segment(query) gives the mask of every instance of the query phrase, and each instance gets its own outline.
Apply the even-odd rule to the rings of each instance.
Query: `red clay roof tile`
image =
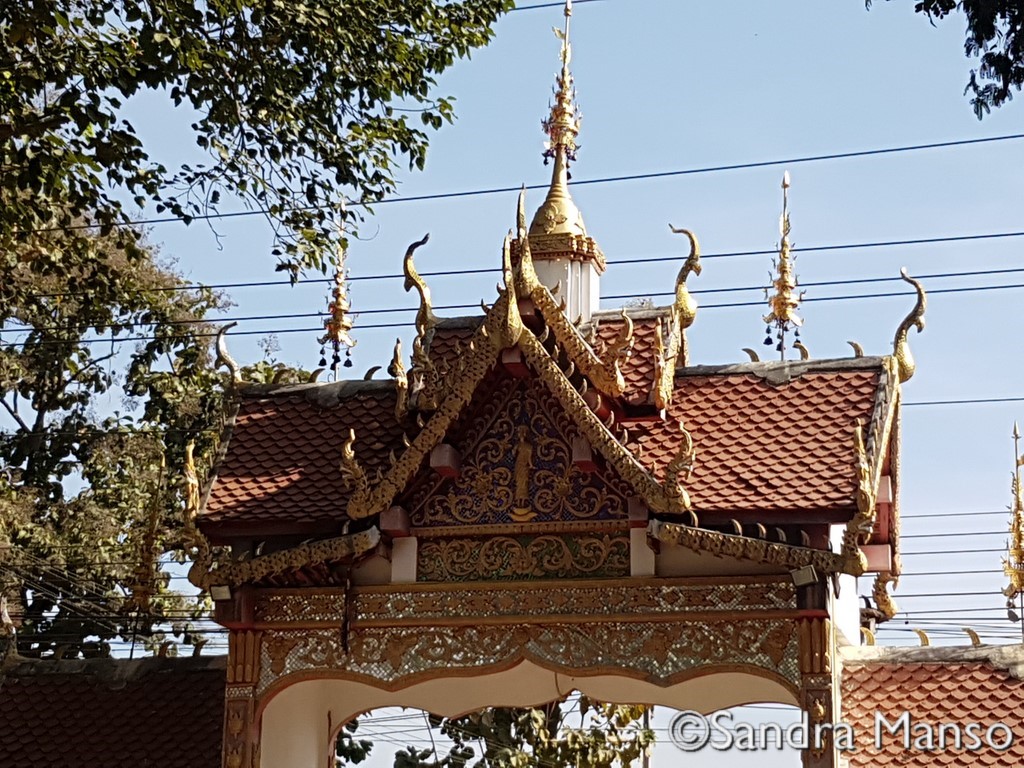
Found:
[[[642,462],[660,477],[678,449],[678,423],[681,419],[693,438],[697,453],[695,471],[686,484],[696,511],[715,512],[842,509],[852,507],[856,484],[853,430],[859,418],[867,424],[872,416],[880,377],[878,370],[807,372],[785,384],[775,386],[752,374],[677,376],[675,393],[665,421],[633,429],[630,447],[639,453]]]
[[[242,396],[224,460],[220,463],[200,520],[204,528],[257,521],[340,528],[345,519],[343,511],[349,492],[339,467],[342,446],[350,429],[356,429],[355,451],[360,462],[370,470],[387,464],[389,452],[403,450],[402,438],[403,424],[397,423],[394,413],[396,398],[394,386],[384,381],[355,389],[349,397],[344,395],[343,383],[306,387],[266,397]]]
[[[220,768],[224,704],[225,672],[223,660],[213,657],[198,659],[148,659],[132,661],[117,659],[63,662],[44,660],[19,663],[0,677],[0,764],[12,768],[51,768],[55,766],[99,766],[122,765],[137,768]]]
[[[1024,681],[1011,677],[1007,672],[984,663],[848,663],[843,669],[843,722],[849,724],[857,737],[857,751],[843,753],[849,758],[850,768],[872,768],[897,765],[906,767],[977,766],[1009,767],[1024,765],[1024,728],[1019,717],[1024,709]],[[994,723],[1010,725],[1015,739],[1009,749],[1001,751],[984,744],[980,750],[955,749],[951,736],[946,748],[929,751],[905,748],[902,731],[893,734],[883,728],[880,745],[875,743],[874,735],[876,711],[892,724],[905,712],[909,712],[911,722],[930,725],[937,733],[940,724],[949,723],[965,727],[969,723],[981,723],[981,736]],[[1004,734],[999,729],[993,733],[995,743],[1003,742]],[[918,732],[911,731],[911,747]]]

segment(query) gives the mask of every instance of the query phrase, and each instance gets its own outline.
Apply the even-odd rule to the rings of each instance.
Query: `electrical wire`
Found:
[[[900,246],[938,244],[1024,237],[1024,231],[1009,231],[1005,232],[900,239],[895,240],[794,247],[791,252],[798,255],[832,251],[870,249]],[[293,282],[286,279],[280,280],[203,284],[192,284],[146,288],[147,293],[249,288],[302,285],[328,285],[333,283],[333,278],[301,278]],[[501,267],[468,269],[424,271],[419,273],[423,278],[448,277],[458,277],[483,274],[500,274]],[[638,264],[668,262],[678,263],[681,259],[679,254],[665,256],[613,259],[607,260],[608,266],[633,266]],[[776,255],[778,249],[765,249],[701,254],[701,260],[721,258]],[[353,275],[347,278],[348,282],[391,280],[404,280],[404,274],[386,273],[385,274]],[[89,296],[89,291],[60,291],[29,294],[33,298],[47,298],[81,296]],[[998,274],[1002,270],[986,270],[971,274]],[[635,298],[632,296],[606,296],[605,299],[622,298]],[[696,294],[722,291],[705,290],[693,290]],[[895,277],[868,280],[900,280]],[[805,284],[805,286],[823,285],[824,283]],[[945,275],[926,276],[921,279]]]
[[[86,339],[46,340],[35,342],[32,346],[62,346],[71,343],[78,345],[93,344],[120,344],[138,341],[151,341],[162,340],[168,342],[174,341],[176,337],[139,335],[134,336]],[[889,292],[882,293],[813,297],[803,299],[804,303],[811,302],[827,302],[906,297],[906,292]],[[934,296],[940,294],[958,294],[999,290],[1020,289],[1024,288],[1024,284],[989,286],[965,286],[941,289],[932,289],[928,294]],[[290,328],[234,331],[233,336],[261,335],[273,335],[295,333],[320,333],[323,328]],[[703,305],[702,309],[718,309],[763,306],[763,301],[747,301]],[[362,330],[413,327],[414,321],[365,324],[359,326]],[[177,337],[178,340],[208,338],[215,338],[219,333],[215,331],[193,333]],[[0,348],[12,348],[25,345],[25,341],[0,343]],[[415,311],[405,308],[386,311]],[[636,298],[642,298],[645,294],[637,294]]]
[[[1003,135],[859,150],[746,162],[573,180],[572,187],[610,184],[773,167],[878,156],[1006,142],[1024,138],[1024,134],[1007,134]],[[524,186],[528,190],[540,190],[549,188],[549,182],[528,185],[480,188],[469,190],[389,197],[370,204],[350,203],[348,207],[368,207],[391,204],[458,199],[499,194],[518,193]],[[242,211],[206,213],[189,216],[189,221],[209,221],[269,215],[270,209],[254,208]],[[134,227],[181,222],[181,217],[168,216],[115,222],[113,227]],[[25,234],[90,229],[94,225],[84,224],[28,230]],[[323,210],[329,206],[296,206],[281,208],[281,212]]]
[[[325,311],[302,313],[270,314],[202,319],[171,320],[140,324],[147,327],[200,326],[215,322],[219,324],[231,322],[237,323],[257,321],[326,318],[330,314]],[[942,279],[1001,275],[1012,273],[1024,273],[1024,268],[1008,268],[918,275],[919,280]],[[804,287],[828,287],[889,282],[900,282],[903,278],[896,276],[843,279],[800,284]],[[35,327],[13,318],[8,321],[21,325],[8,330],[14,333],[35,333],[67,331],[69,326],[49,326]],[[758,291],[765,290],[762,284],[690,291],[697,296],[712,294]],[[351,313],[356,316],[366,315],[419,312],[418,307],[387,307],[365,309]],[[613,300],[664,297],[674,297],[673,291],[649,294],[622,294],[602,297],[602,300]],[[481,305],[469,303],[432,306],[433,311],[478,309]],[[706,305],[712,308],[731,305]],[[763,301],[741,305],[763,304]]]

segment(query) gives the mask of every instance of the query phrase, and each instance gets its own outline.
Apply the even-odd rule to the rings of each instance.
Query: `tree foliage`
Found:
[[[222,300],[205,289],[183,290],[184,280],[158,261],[149,249],[91,235],[87,259],[65,260],[61,248],[42,235],[15,251],[0,284],[0,320],[5,336],[0,348],[0,403],[10,428],[0,432],[0,543],[8,545],[0,562],[0,584],[14,594],[22,652],[38,656],[64,646],[78,652],[117,637],[163,638],[151,633],[155,625],[172,622],[183,631],[202,606],[171,594],[155,560],[178,543],[167,536],[181,518],[181,468],[187,443],[195,441],[200,453],[214,445],[213,429],[221,409],[217,375],[210,369],[208,326],[201,319]]]
[[[426,718],[430,728],[446,740],[446,752],[441,755],[436,744],[431,748],[407,747],[394,755],[394,768],[550,768],[558,766],[575,766],[579,768],[625,768],[639,760],[655,743],[654,733],[645,723],[646,708],[641,706],[601,704],[582,695],[577,698],[556,702],[537,708],[511,708],[493,707],[456,718],[446,718],[430,715]],[[361,761],[369,752],[368,741],[353,751],[354,727],[340,736],[336,751],[339,765]]]
[[[965,55],[969,58],[978,60],[978,66],[972,70],[965,91],[971,93],[971,104],[979,120],[993,108],[998,108],[1011,99],[1014,91],[1019,91],[1024,83],[1024,3],[1019,0],[917,0],[914,11],[924,14],[932,21],[941,20],[959,11],[966,17]],[[871,7],[871,0],[866,0],[866,6]]]
[[[125,200],[188,221],[216,210],[224,191],[265,212],[276,231],[275,252],[293,276],[303,267],[323,268],[338,232],[334,220],[342,195],[369,204],[394,191],[399,162],[422,168],[426,155],[428,133],[452,117],[452,100],[432,97],[436,75],[489,40],[493,21],[512,6],[511,0],[214,0],[42,0],[0,3],[0,245],[5,252],[39,230],[61,233],[61,250],[82,255],[89,249],[89,231],[75,228],[84,219],[104,232],[125,221]],[[165,95],[170,105],[191,107],[191,139],[211,157],[208,163],[170,168],[160,162],[158,147],[145,145],[126,116],[133,98],[145,90]]]

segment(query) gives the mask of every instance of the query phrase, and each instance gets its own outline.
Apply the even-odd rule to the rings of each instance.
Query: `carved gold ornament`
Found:
[[[402,422],[408,411],[408,392],[409,386],[402,357],[401,339],[396,339],[392,360],[388,368],[388,373],[395,379],[396,398],[395,415],[396,421]]]
[[[697,302],[689,292],[687,286],[687,280],[690,274],[701,275],[702,267],[700,263],[700,249],[698,241],[694,233],[688,229],[676,228],[669,224],[670,229],[673,233],[685,235],[688,239],[690,244],[689,255],[677,275],[675,287],[675,299],[672,309],[681,329],[685,330],[694,322],[698,307]]]
[[[630,485],[612,473],[584,473],[573,463],[571,441],[578,432],[574,419],[545,385],[538,381],[508,379],[490,392],[489,402],[476,413],[461,444],[462,464],[459,477],[442,490],[430,489],[425,497],[414,493],[403,498],[413,524],[421,528],[455,526],[495,526],[534,521],[538,525],[548,525],[561,521],[625,520]]]
[[[775,329],[776,349],[780,352],[780,360],[785,360],[786,342],[786,335],[792,330],[797,338],[803,322],[796,312],[803,297],[803,292],[797,293],[798,280],[795,274],[789,238],[790,230],[790,221],[788,211],[788,190],[790,186],[790,178],[788,172],[784,173],[782,184],[783,194],[783,210],[780,222],[781,239],[778,254],[773,264],[776,274],[772,282],[773,294],[768,296],[769,289],[764,289],[771,310],[762,319],[767,325],[765,344],[769,346],[773,344],[772,330]]]
[[[629,537],[625,534],[597,536],[570,534],[566,535],[517,536],[495,536],[471,539],[427,540],[419,545],[417,580],[431,582],[448,582],[490,580],[523,580],[578,577],[582,576],[619,577],[628,576],[630,572]]]
[[[1012,502],[1010,509],[1010,540],[1007,545],[1007,556],[1003,561],[1003,572],[1009,579],[1009,584],[1004,590],[1004,594],[1011,599],[1024,591],[1024,489],[1022,483],[1020,467],[1024,466],[1024,456],[1020,450],[1020,430],[1015,421],[1012,434],[1014,442],[1014,468],[1011,485]]]
[[[905,268],[901,268],[901,278],[915,288],[917,295],[917,300],[915,306],[899,326],[894,337],[894,350],[893,355],[897,363],[900,382],[904,383],[912,377],[916,369],[916,364],[912,355],[908,339],[910,327],[916,327],[919,332],[923,331],[925,326],[924,316],[927,304],[926,294],[923,287],[919,281],[909,276]]]
[[[672,523],[663,523],[655,521],[650,526],[652,536],[663,542],[682,546],[692,551],[783,567],[790,570],[810,565],[823,573],[840,573],[844,571],[845,560],[842,555],[808,547],[800,547],[734,534],[728,534]]]
[[[206,589],[211,585],[224,585],[237,586],[280,574],[290,570],[340,560],[351,560],[372,551],[381,541],[379,529],[371,528],[366,531],[309,543],[270,554],[258,556],[246,561],[238,561],[219,565],[208,572],[200,571],[199,586]]]

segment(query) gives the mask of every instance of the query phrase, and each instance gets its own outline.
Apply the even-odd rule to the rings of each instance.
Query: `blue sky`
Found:
[[[963,56],[963,19],[957,16],[931,27],[908,0],[876,2],[869,13],[860,0],[685,2],[678,0],[605,0],[577,5],[573,21],[574,70],[583,119],[576,181],[1020,133],[1024,106],[1020,98],[978,123],[963,93],[970,66]],[[1004,530],[1006,516],[976,514],[1003,510],[1009,500],[1012,421],[1024,417],[1024,403],[904,409],[902,484],[906,576],[896,598],[909,611],[924,611],[882,633],[882,642],[917,642],[906,629],[940,617],[957,626],[999,627],[981,635],[1005,643],[1014,628],[1003,617],[998,552],[926,555],[913,552],[1002,548],[1004,536],[971,534]],[[864,158],[790,164],[792,238],[795,248],[1023,230],[1020,185],[1024,143],[1019,140]],[[499,22],[495,42],[443,76],[438,91],[455,96],[458,121],[433,137],[426,171],[404,178],[400,192],[406,196],[545,183],[540,122],[548,107],[559,48],[550,28],[562,24],[559,8],[515,12]],[[651,256],[683,256],[681,240],[668,234],[668,222],[696,230],[706,254],[769,249],[777,243],[782,166],[579,186],[572,192],[590,230],[612,263],[602,282],[602,295],[670,292],[679,262],[633,265],[613,263]],[[925,334],[911,338],[919,372],[904,390],[907,402],[1023,395],[1024,364],[1020,348],[1020,289],[931,296]],[[430,231],[432,241],[416,255],[420,270],[497,268],[503,234],[514,223],[514,192],[434,201],[381,204],[348,254],[352,277],[399,273],[405,246]],[[802,282],[896,276],[903,265],[914,275],[1022,267],[1020,237],[945,244],[814,252],[797,257]],[[274,279],[270,231],[255,217],[218,222],[222,250],[206,225],[159,225],[150,235],[192,280],[214,283]],[[889,352],[894,329],[913,303],[901,282],[865,286],[808,288],[808,298],[904,290],[897,299],[805,303],[805,342],[815,358],[849,356],[846,340],[857,339],[871,355]],[[763,306],[703,310],[688,335],[692,363],[712,364],[742,361],[741,347],[761,348]],[[306,285],[232,291],[231,317],[322,310],[327,287]],[[138,102],[135,124],[170,162],[193,159],[185,115],[174,115],[155,96]],[[366,329],[369,323],[411,321],[407,313],[357,317],[353,375],[387,362],[396,334],[408,342],[412,329]],[[706,259],[695,290],[768,284],[769,256]],[[497,274],[432,278],[435,305],[492,301]],[[352,282],[354,309],[416,307],[393,279]],[[314,368],[319,357],[315,331],[279,334],[281,360]],[[929,279],[926,288],[1024,283],[1013,274],[992,278]],[[238,330],[316,329],[318,322],[307,320],[244,322]],[[249,362],[260,355],[253,335],[230,342],[236,357]],[[703,304],[763,299],[759,289],[724,296],[697,295]],[[951,592],[986,592],[957,598],[903,597]],[[974,569],[991,571],[975,575],[922,575]],[[543,195],[534,191],[527,202],[535,210]]]

